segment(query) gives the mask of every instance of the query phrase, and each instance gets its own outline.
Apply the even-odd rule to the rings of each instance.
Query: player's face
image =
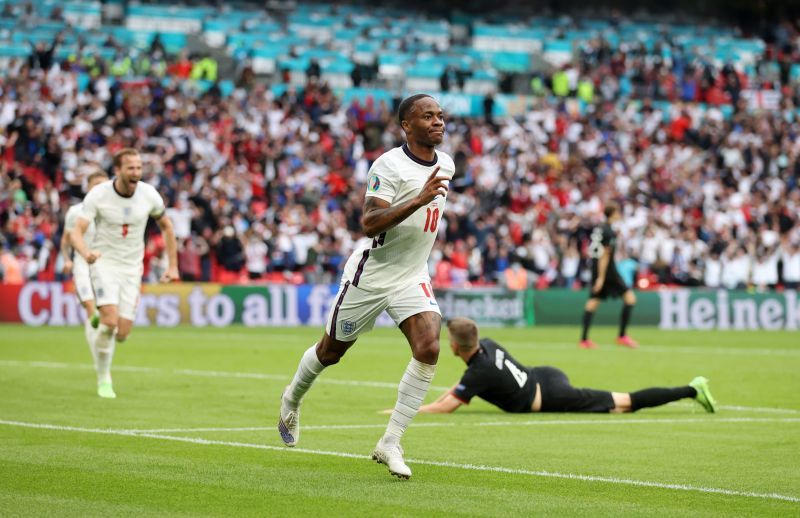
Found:
[[[115,168],[115,172],[120,178],[127,188],[131,191],[135,190],[137,183],[142,179],[142,163],[140,155],[126,155],[122,157],[121,167]]]
[[[448,331],[448,338],[451,350],[455,356],[458,356],[458,348],[457,344],[453,341],[452,337]]]
[[[443,140],[445,130],[444,115],[440,105],[432,98],[426,97],[416,101],[414,104],[407,121],[408,127],[407,131],[413,137],[415,141],[422,145],[433,146],[439,145]]]

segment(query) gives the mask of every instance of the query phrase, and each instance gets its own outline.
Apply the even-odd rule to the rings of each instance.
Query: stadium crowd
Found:
[[[642,288],[661,283],[767,289],[800,284],[800,122],[795,108],[800,100],[800,85],[781,72],[759,67],[758,85],[781,92],[780,108],[766,111],[751,111],[739,95],[748,78],[731,68],[674,59],[669,67],[630,48],[629,54],[607,52],[601,43],[578,54],[575,64],[544,78],[537,107],[519,118],[448,118],[448,135],[441,149],[454,157],[458,171],[430,265],[435,284],[439,287],[499,283],[512,287],[582,286],[588,281],[587,256],[590,229],[601,221],[603,203],[616,199],[625,207],[618,249],[621,273]],[[180,243],[180,271],[185,280],[239,281],[246,278],[298,282],[334,282],[360,234],[361,206],[369,164],[381,153],[403,141],[393,106],[368,100],[343,105],[327,85],[312,78],[301,92],[290,87],[278,97],[267,87],[250,81],[227,98],[215,87],[201,94],[193,85],[187,56],[172,57],[156,70],[177,79],[167,86],[136,73],[136,80],[112,80],[113,63],[54,62],[44,46],[27,61],[13,61],[0,82],[0,268],[5,282],[60,278],[62,261],[57,249],[65,210],[81,198],[85,176],[96,166],[109,170],[112,153],[128,145],[144,151],[146,179],[164,195]],[[147,241],[145,278],[156,280],[165,266],[163,242],[156,235]],[[797,31],[767,49],[781,63],[798,62]],[[574,95],[587,101],[586,80],[595,92],[585,109],[565,100]],[[91,71],[88,88],[79,92],[75,70]],[[634,77],[630,91],[621,87],[621,77]],[[666,106],[650,99],[675,101]]]

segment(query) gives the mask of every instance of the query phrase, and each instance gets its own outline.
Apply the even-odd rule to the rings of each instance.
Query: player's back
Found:
[[[602,255],[603,248],[607,248],[609,255],[609,266],[614,265],[614,260],[617,236],[615,232],[610,224],[606,222],[602,224],[595,226],[591,235],[591,241],[589,249],[589,254],[592,260],[592,268],[595,273],[600,259]]]
[[[154,187],[139,181],[133,195],[124,196],[115,190],[113,179],[95,187],[85,198],[81,217],[96,222],[96,233],[92,247],[102,253],[97,265],[106,265],[120,268],[141,269],[144,253],[144,238],[148,217],[163,214],[164,210],[163,201]]]
[[[419,209],[400,223],[355,250],[347,262],[343,278],[350,281],[353,285],[365,290],[389,290],[417,283],[430,282],[427,263],[445,207],[446,196],[438,196],[426,206]],[[447,154],[436,151],[436,159],[428,163],[412,155],[405,145],[389,151],[377,159],[370,170],[366,197],[372,196],[388,202],[393,206],[398,206],[416,197],[435,168],[440,167],[437,175],[452,178],[455,172],[453,160]]]
[[[480,389],[476,395],[508,412],[526,412],[530,410],[535,392],[535,384],[530,376],[530,369],[511,356],[506,349],[496,342],[488,338],[483,338],[479,341],[481,350],[470,361],[464,379],[475,379]]]

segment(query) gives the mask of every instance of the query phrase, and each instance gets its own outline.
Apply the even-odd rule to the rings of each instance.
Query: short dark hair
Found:
[[[605,206],[604,210],[604,214],[606,218],[610,218],[613,214],[618,213],[620,210],[620,206],[615,202],[610,202]]]
[[[423,98],[432,98],[432,96],[425,94],[416,94],[403,99],[401,102],[398,109],[398,121],[402,126],[402,121],[406,119],[409,113],[415,102]]]

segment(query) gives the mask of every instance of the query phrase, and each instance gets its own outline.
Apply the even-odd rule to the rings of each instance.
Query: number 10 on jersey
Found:
[[[424,232],[436,232],[438,225],[438,221],[440,212],[438,208],[431,210],[431,208],[426,208],[426,220],[424,228]]]

